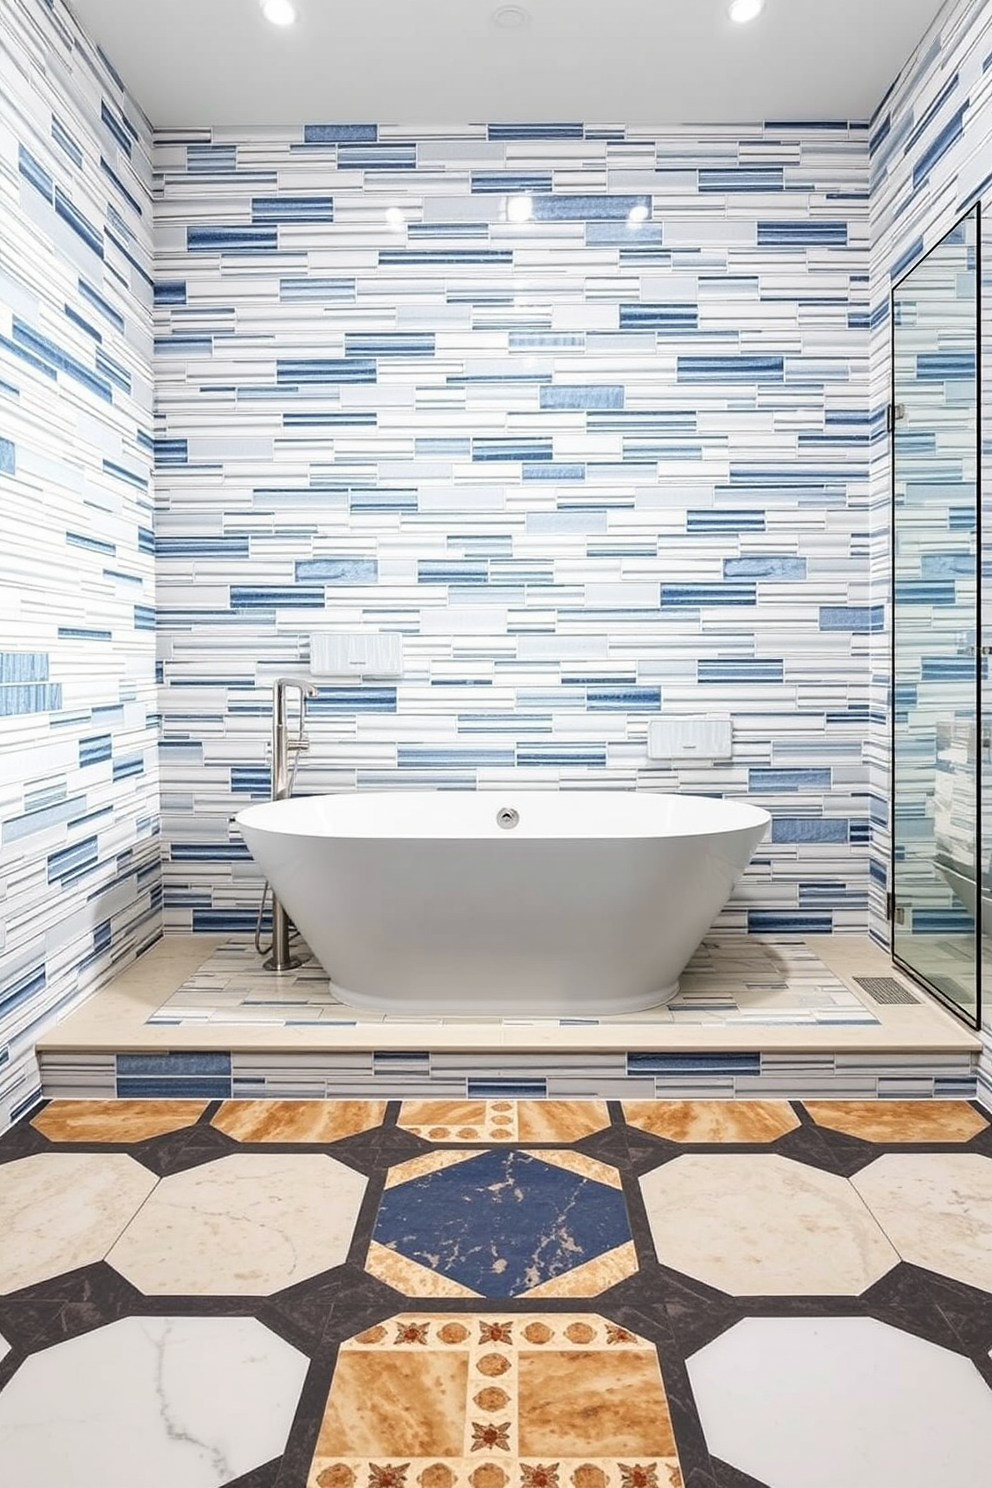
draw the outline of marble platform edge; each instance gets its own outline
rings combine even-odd
[[[165,936],[148,953],[48,1032],[38,1043],[39,1057],[53,1079],[55,1055],[217,1051],[236,1057],[291,1055],[302,1064],[316,1056],[416,1051],[419,1055],[486,1050],[488,1070],[520,1053],[586,1055],[599,1080],[607,1072],[599,1067],[601,1058],[655,1051],[827,1057],[836,1053],[906,1056],[961,1055],[973,1063],[980,1049],[980,1038],[922,993],[917,1005],[871,1005],[878,1022],[869,1026],[719,1026],[669,1025],[664,1027],[622,1024],[593,1026],[373,1024],[328,1028],[257,1025],[148,1025],[147,1018],[225,942],[212,936]],[[863,998],[853,976],[893,974],[889,956],[865,936],[808,937],[806,944],[851,991]]]

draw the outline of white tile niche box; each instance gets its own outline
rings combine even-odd
[[[403,670],[402,636],[396,632],[362,631],[349,633],[339,632],[313,633],[310,637],[310,672],[318,676],[354,676],[401,677]]]
[[[662,761],[683,760],[725,761],[732,757],[732,720],[727,714],[703,718],[662,718],[651,721],[648,726],[647,750],[649,759]]]

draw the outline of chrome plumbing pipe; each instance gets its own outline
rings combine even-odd
[[[295,678],[277,678],[273,685],[272,730],[272,779],[271,800],[287,799],[291,793],[292,777],[295,772],[290,770],[290,756],[307,751],[309,745],[304,733],[306,699],[316,696],[317,688],[313,685]],[[301,958],[293,956],[290,951],[289,918],[273,890],[272,899],[272,952],[263,969],[282,972],[297,968],[302,964]],[[299,731],[294,741],[289,738],[288,692],[296,689],[300,696],[300,716]]]

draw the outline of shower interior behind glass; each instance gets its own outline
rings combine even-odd
[[[980,213],[977,204],[892,290],[893,559],[892,938],[894,959],[975,1027],[980,1025],[982,932],[992,932],[992,891],[981,817],[983,764],[990,759],[991,725],[982,712],[981,693],[990,650],[981,622],[980,395]]]

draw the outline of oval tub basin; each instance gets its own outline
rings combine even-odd
[[[250,806],[235,819],[252,854],[344,1003],[396,1012],[490,1017],[521,1016],[582,1017],[647,1009],[674,998],[680,975],[768,828],[769,813],[746,802],[679,795],[626,792],[427,791],[304,796]]]

